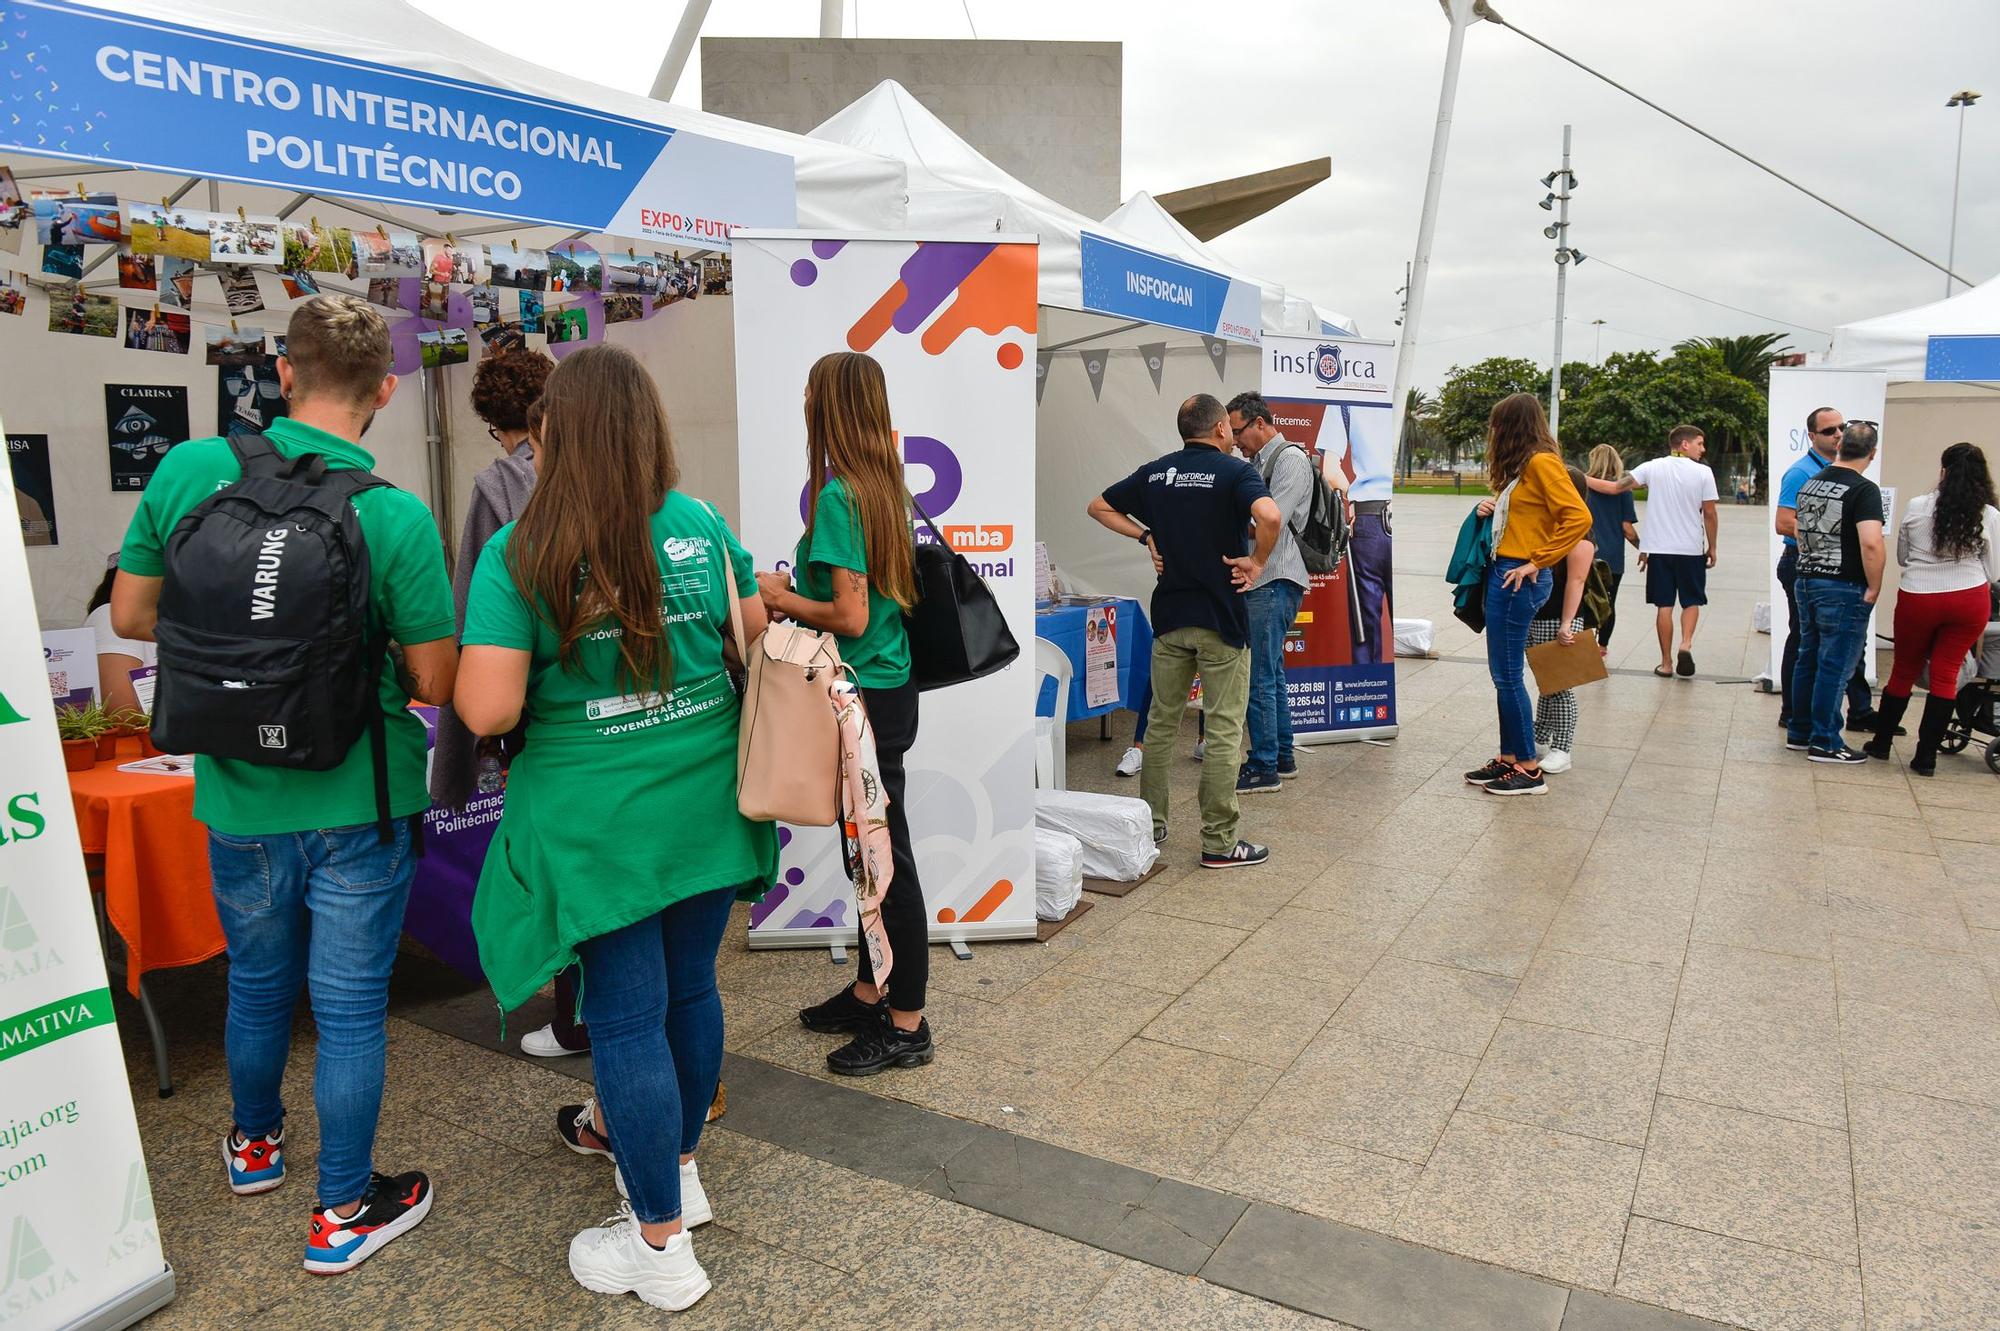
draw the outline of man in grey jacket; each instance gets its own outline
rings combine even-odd
[[[1313,463],[1304,448],[1286,439],[1277,429],[1271,409],[1258,392],[1238,393],[1228,404],[1229,424],[1238,450],[1258,468],[1282,516],[1277,544],[1259,580],[1245,596],[1250,628],[1251,674],[1248,713],[1248,750],[1236,784],[1239,795],[1272,791],[1297,773],[1284,663],[1285,642],[1310,580],[1295,534],[1311,512]]]

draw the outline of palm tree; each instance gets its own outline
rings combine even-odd
[[[1754,385],[1762,392],[1768,392],[1770,368],[1777,359],[1790,353],[1791,349],[1784,345],[1785,335],[1774,333],[1763,334],[1690,338],[1675,345],[1676,351],[1704,348],[1719,352],[1729,373]]]
[[[1418,444],[1434,435],[1432,416],[1437,406],[1435,398],[1420,388],[1412,387],[1407,391],[1402,437],[1399,450],[1400,456],[1399,469],[1406,478],[1414,471],[1415,455]]]

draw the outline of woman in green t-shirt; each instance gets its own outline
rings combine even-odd
[[[812,366],[804,393],[809,477],[826,479],[808,501],[805,530],[796,549],[792,577],[783,572],[758,574],[759,590],[771,615],[834,634],[863,694],[888,803],[895,869],[880,912],[896,965],[888,996],[876,985],[866,948],[861,952],[859,981],[820,1004],[800,1011],[800,1020],[810,1031],[852,1034],[851,1042],[827,1055],[830,1070],[841,1075],[862,1075],[930,1063],[934,1054],[931,1033],[923,1014],[928,968],[927,914],[905,810],[905,758],[918,733],[918,701],[903,618],[916,596],[907,495],[881,366],[866,354],[846,352],[824,356]]]
[[[713,508],[677,491],[678,471],[667,418],[651,378],[627,351],[604,345],[575,351],[547,379],[537,485],[519,520],[497,531],[481,554],[469,597],[455,707],[475,735],[505,734],[526,716],[526,746],[507,774],[506,803],[475,894],[473,924],[483,966],[503,1011],[517,1008],[557,971],[576,961],[599,1099],[558,1111],[557,1130],[571,1150],[614,1158],[631,1204],[606,1227],[583,1230],[570,1244],[570,1270],[584,1287],[676,1310],[690,1305],[710,1287],[683,1230],[713,1218],[693,1157],[720,1071],[723,1026],[713,964],[735,898],[760,894],[776,869],[775,828],[738,814],[734,778],[740,702],[723,663],[731,597],[739,600],[747,633],[761,633],[767,621],[746,554]]]

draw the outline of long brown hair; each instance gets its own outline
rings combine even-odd
[[[1543,452],[1560,452],[1551,433],[1542,403],[1534,394],[1522,392],[1505,397],[1491,409],[1487,429],[1487,474],[1489,486],[1496,494],[1521,475],[1531,455]]]
[[[653,380],[630,352],[608,344],[579,349],[560,362],[544,384],[536,485],[507,546],[507,564],[516,585],[559,637],[559,660],[566,670],[578,670],[577,649],[586,635],[614,622],[619,631],[619,686],[634,694],[669,688],[674,670],[662,619],[660,570],[651,535],[651,521],[680,476],[668,419]]]
[[[842,352],[822,356],[810,369],[805,407],[810,484],[806,518],[807,544],[816,525],[819,487],[831,476],[842,477],[854,499],[861,521],[868,576],[872,585],[907,612],[916,602],[912,548],[902,464],[891,422],[885,379],[878,361],[864,353]]]

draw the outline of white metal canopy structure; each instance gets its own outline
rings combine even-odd
[[[1836,327],[1828,354],[1821,364],[1825,368],[1861,368],[1886,370],[1892,382],[1961,377],[1955,374],[1926,373],[1932,338],[2000,338],[2000,276],[1951,298]],[[1972,377],[1987,378],[1984,372]]]

